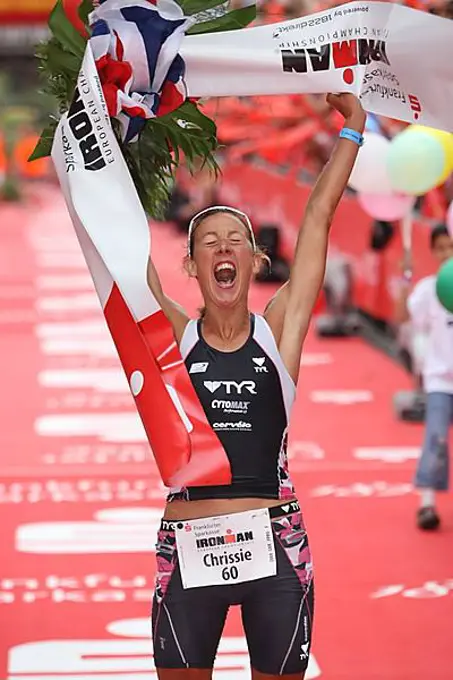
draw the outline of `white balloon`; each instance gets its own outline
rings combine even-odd
[[[357,159],[351,174],[349,182],[349,186],[361,193],[367,194],[372,193],[374,194],[379,193],[389,194],[393,192],[390,181],[387,168],[387,159],[390,146],[390,141],[380,134],[368,131],[364,131],[364,143],[358,153]]]

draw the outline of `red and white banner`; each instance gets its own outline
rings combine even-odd
[[[451,46],[453,39],[453,23],[447,20],[391,2],[351,2],[315,14],[284,22],[250,28],[243,30],[185,37],[180,51],[187,65],[186,82],[190,96],[261,95],[265,94],[351,92],[360,96],[364,108],[368,111],[393,118],[453,131],[453,124],[450,112],[453,106],[453,66],[451,62]]]
[[[170,325],[151,292],[147,282],[147,267],[151,244],[148,222],[112,129],[90,46],[88,44],[72,106],[60,121],[53,146],[52,156],[77,236],[92,276],[100,301],[162,478],[168,486],[229,483],[231,479],[230,466],[223,447],[208,422],[191,382],[174,339]]]

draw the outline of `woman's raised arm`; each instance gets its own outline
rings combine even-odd
[[[189,320],[188,316],[182,307],[177,303],[166,296],[163,290],[160,279],[154,264],[150,257],[148,261],[147,278],[148,284],[153,295],[162,309],[172,327],[176,341],[179,345],[181,339],[185,328]]]
[[[327,100],[345,118],[345,124],[335,149],[330,159],[319,176],[308,201],[298,237],[289,280],[277,293],[266,308],[265,316],[274,334],[283,360],[293,379],[297,380],[303,343],[307,333],[313,309],[323,283],[327,254],[329,230],[337,207],[345,189],[355,162],[362,138],[366,117],[359,100],[353,95],[347,93],[338,95],[328,95]]]

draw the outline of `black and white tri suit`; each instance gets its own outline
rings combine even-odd
[[[289,476],[287,458],[287,434],[290,415],[296,392],[294,383],[282,361],[272,332],[263,316],[252,315],[250,334],[244,345],[236,351],[224,352],[210,347],[202,337],[202,320],[192,320],[187,325],[180,344],[180,350],[196,392],[210,424],[224,447],[232,469],[232,484],[223,486],[204,486],[170,490],[169,501],[175,498],[196,499],[252,497],[278,499],[294,498],[294,489]]]
[[[175,532],[177,521],[162,521],[156,548],[157,574],[152,617],[155,667],[164,669],[212,668],[229,607],[240,605],[252,667],[262,673],[274,675],[298,674],[302,677],[308,665],[313,618],[314,598],[312,558],[303,519],[288,472],[287,455],[287,431],[296,389],[279,353],[272,331],[262,316],[251,315],[250,335],[244,345],[234,352],[223,352],[209,346],[202,337],[202,321],[189,321],[181,340],[180,349],[192,382],[211,426],[218,436],[227,454],[232,469],[232,484],[171,489],[168,501],[243,497],[281,499],[281,504],[269,510],[276,554],[277,575],[241,583],[183,589]]]

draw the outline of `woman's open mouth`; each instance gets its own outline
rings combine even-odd
[[[231,262],[222,262],[217,264],[214,268],[214,277],[216,282],[220,287],[225,288],[229,288],[233,286],[236,278],[237,274],[236,266]]]

